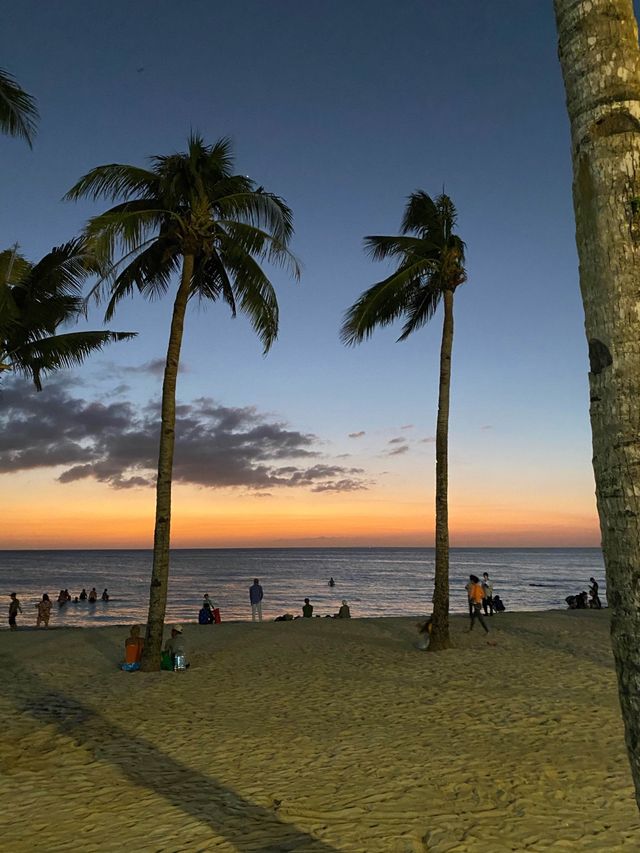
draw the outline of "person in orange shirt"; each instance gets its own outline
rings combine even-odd
[[[144,644],[144,640],[140,638],[140,625],[133,625],[130,630],[130,635],[125,641],[125,664],[136,664],[140,662],[141,657]]]
[[[473,630],[475,619],[477,618],[487,634],[490,632],[482,614],[482,603],[485,596],[485,592],[480,582],[478,577],[474,575],[469,575],[470,581],[468,585],[468,590],[469,602],[471,610],[470,617],[470,624],[469,631]]]

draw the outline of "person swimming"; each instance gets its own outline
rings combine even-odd
[[[335,586],[335,582],[333,578],[334,577],[330,577],[328,584],[330,587],[334,587]]]

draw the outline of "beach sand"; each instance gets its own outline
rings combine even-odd
[[[640,849],[640,825],[624,744],[606,610],[494,615],[489,639],[479,626],[469,635],[464,617],[451,620],[455,649],[439,654],[420,653],[411,646],[417,638],[414,619],[297,620],[293,622],[184,627],[191,668],[185,673],[123,673],[117,669],[127,628],[1,632],[2,684],[0,695],[0,847],[12,851],[357,851],[393,853],[408,851],[612,851]]]

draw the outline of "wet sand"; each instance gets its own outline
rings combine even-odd
[[[191,668],[185,673],[122,673],[117,669],[127,628],[0,632],[3,674],[0,696],[0,796],[0,838],[10,851],[293,851],[391,853],[462,851],[637,851],[640,826],[625,750],[605,610],[494,615],[488,639],[479,627],[466,635],[467,619],[452,618],[453,650],[431,655],[412,648],[417,636],[414,619],[297,620],[293,622],[184,627]]]

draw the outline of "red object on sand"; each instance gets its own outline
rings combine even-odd
[[[214,608],[212,612],[213,612],[214,624],[220,624],[221,622],[221,617],[219,608]]]

